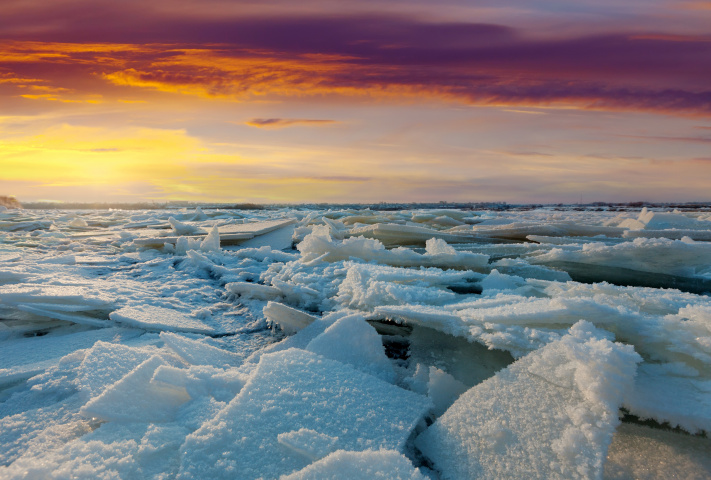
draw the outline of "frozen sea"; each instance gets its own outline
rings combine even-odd
[[[509,210],[306,208],[243,210],[211,208],[136,210],[7,210],[0,206],[0,478],[5,479],[463,479],[624,479],[711,478],[711,212],[650,209],[620,211],[548,208]]]

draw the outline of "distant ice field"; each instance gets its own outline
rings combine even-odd
[[[494,210],[424,209],[383,211],[360,208],[305,207],[240,210],[199,207],[149,210],[10,210],[0,207],[0,478],[309,479],[553,479],[711,478],[711,212],[652,209],[613,211],[550,208]]]

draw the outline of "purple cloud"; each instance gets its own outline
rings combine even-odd
[[[300,125],[307,126],[320,126],[338,123],[334,120],[314,119],[305,119],[273,118],[254,118],[245,122],[246,125],[259,128],[281,128]]]
[[[268,93],[273,90],[296,95],[386,92],[433,95],[478,104],[541,105],[574,105],[585,108],[653,111],[665,113],[711,115],[711,36],[625,33],[532,40],[509,26],[456,22],[434,22],[394,15],[352,15],[248,16],[231,13],[218,18],[187,8],[168,13],[166,8],[147,9],[136,2],[87,6],[80,0],[51,5],[41,11],[13,2],[0,10],[5,20],[0,28],[0,38],[49,42],[108,42],[134,45],[133,49],[110,52],[69,52],[66,57],[50,57],[34,62],[6,61],[0,65],[20,78],[70,77],[72,84],[78,78],[109,79],[132,78],[124,84],[159,89],[159,85],[198,87],[208,94],[242,95]],[[251,60],[250,68],[228,71],[219,64],[190,63],[184,52],[199,49],[222,59]],[[286,126],[304,122],[285,123],[290,119],[257,119],[252,126]]]

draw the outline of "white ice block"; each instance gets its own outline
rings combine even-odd
[[[120,380],[108,388],[100,395],[92,399],[80,409],[80,414],[88,418],[97,418],[105,421],[122,422],[165,422],[173,420],[178,408],[190,399],[185,389],[160,382],[152,382],[153,375],[158,368],[169,364],[163,357],[156,355],[142,363]]]
[[[632,347],[610,342],[603,332],[582,321],[570,328],[570,334],[516,362],[493,377],[467,391],[427,430],[416,440],[416,445],[441,473],[443,479],[456,480],[467,478],[574,479],[601,478],[604,461],[615,429],[619,423],[618,410],[625,394],[632,384],[637,362],[641,360]]]
[[[404,445],[411,431],[432,405],[427,398],[395,386],[340,363],[303,350],[291,349],[263,356],[251,379],[236,398],[217,416],[188,437],[182,448],[183,454],[178,479],[201,478],[224,479],[238,477],[242,479],[274,478],[300,470],[312,462],[302,455],[284,448],[278,441],[279,435],[305,428],[336,439],[334,448],[352,450],[378,449],[382,448],[400,450]]]
[[[225,285],[225,288],[229,291],[242,297],[247,299],[266,300],[273,300],[278,299],[282,296],[282,292],[277,288],[272,286],[249,282],[233,282]]]
[[[389,382],[393,382],[396,376],[391,363],[385,354],[381,338],[373,327],[367,323],[361,315],[349,315],[338,320],[321,334],[309,342],[306,349],[322,356],[348,364],[361,371],[375,376]]]
[[[242,357],[234,353],[210,345],[202,341],[169,332],[164,331],[160,333],[160,339],[164,341],[167,346],[176,353],[184,360],[193,365],[207,365],[215,367],[227,367],[236,366],[241,363]]]
[[[267,319],[267,321],[277,325],[287,334],[293,334],[311,324],[317,318],[302,311],[277,302],[270,301],[263,309],[263,313]]]
[[[98,341],[86,351],[78,372],[78,387],[90,399],[98,396],[108,387],[118,381],[156,353],[156,349],[151,347],[135,348],[103,341]]]

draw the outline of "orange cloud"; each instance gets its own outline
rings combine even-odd
[[[695,1],[691,2],[685,2],[681,4],[681,8],[692,10],[711,10],[711,2],[707,1]]]
[[[172,49],[172,55],[129,68],[102,74],[102,78],[116,85],[151,89],[163,92],[191,95],[209,98],[223,98],[243,99],[268,95],[285,96],[324,95],[332,94],[347,95],[374,94],[376,87],[336,81],[346,71],[365,70],[346,63],[351,57],[328,55],[301,55],[290,58],[280,58],[268,52],[236,51],[224,52],[224,46],[216,46],[214,50],[204,49]],[[383,91],[393,86],[376,88]]]
[[[235,101],[297,97],[352,97],[405,102],[427,98],[470,104],[508,107],[543,106],[599,110],[625,110],[710,116],[711,112],[711,91],[707,87],[711,77],[705,67],[711,46],[708,36],[674,35],[613,35],[532,42],[519,39],[502,27],[470,25],[472,44],[453,49],[444,46],[422,44],[415,25],[396,48],[388,36],[378,42],[343,43],[340,54],[308,41],[303,45],[291,38],[292,51],[263,47],[242,48],[229,44],[184,45],[178,44],[84,44],[5,41],[0,46],[0,68],[12,69],[12,75],[4,78],[35,78],[53,92],[14,92],[26,99],[57,101],[97,101],[80,95],[97,95],[118,100],[128,91],[144,95],[166,94]],[[483,34],[499,36],[493,46],[481,41]],[[286,33],[275,39],[267,38],[264,43],[288,41]],[[21,88],[21,81],[7,81],[3,86]],[[443,29],[441,42],[451,41]],[[73,96],[73,85],[81,86]]]

